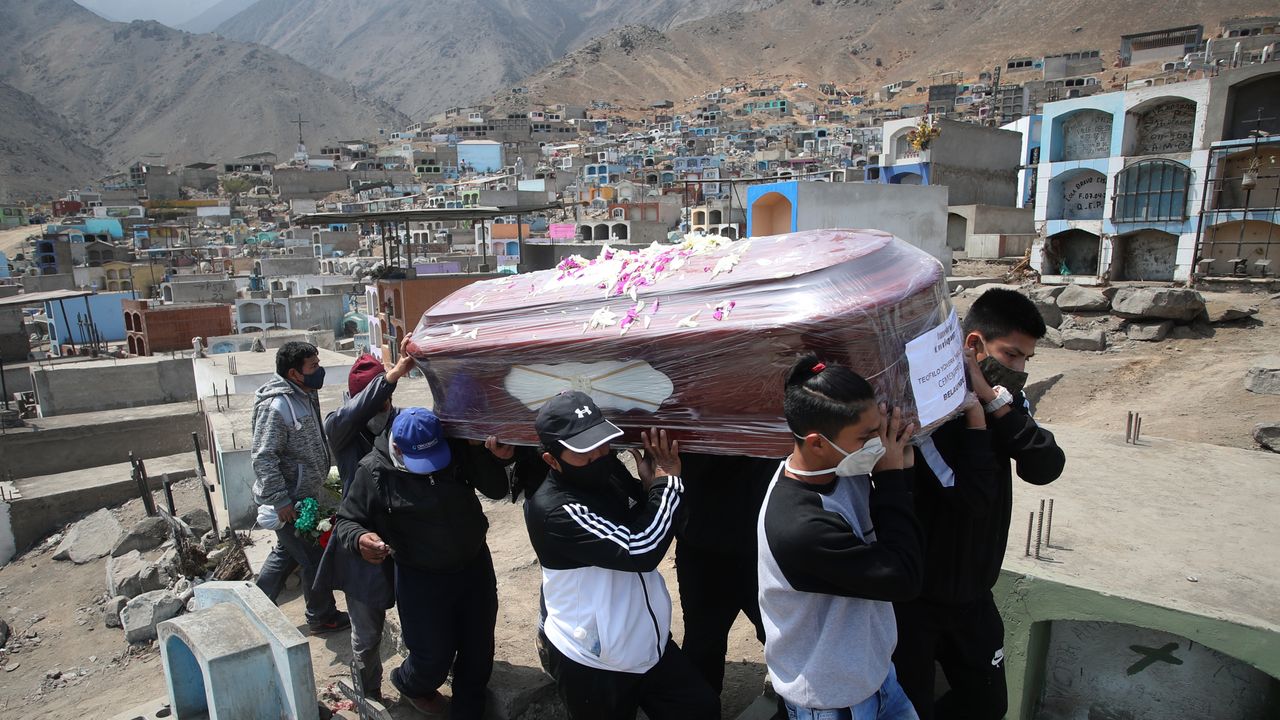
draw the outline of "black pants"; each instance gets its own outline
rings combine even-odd
[[[718,704],[711,690],[696,672],[676,644],[669,638],[661,658],[655,666],[643,674],[608,671],[585,666],[566,657],[540,632],[540,650],[545,651],[546,669],[556,681],[558,694],[565,706],[570,720],[635,720],[638,709],[642,708],[651,720],[713,720],[719,718]]]
[[[408,650],[407,658],[391,675],[392,683],[400,693],[417,698],[430,698],[445,681],[452,666],[453,672],[451,719],[479,719],[483,715],[486,688],[493,669],[497,607],[496,578],[489,550],[486,546],[463,572],[457,573],[432,573],[396,564],[396,596],[404,642]]]
[[[729,633],[740,612],[745,614],[755,627],[757,639],[763,644],[764,636],[758,601],[757,561],[754,556],[744,557],[709,551],[681,541],[677,544],[676,561],[678,588],[685,629],[682,648],[689,661],[707,681],[718,697],[722,690]]]
[[[1000,720],[1007,712],[1007,693],[1003,650],[1004,636],[1003,624],[991,594],[987,593],[982,599],[960,605],[948,605],[919,601],[895,605],[898,633],[898,643],[893,658],[899,681],[922,720]],[[935,701],[935,660],[942,668],[951,690]]]

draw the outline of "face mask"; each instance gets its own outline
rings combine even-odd
[[[303,384],[308,388],[318,390],[324,385],[325,370],[323,367],[319,367],[312,374],[303,374]]]
[[[560,459],[560,468],[557,475],[573,484],[581,486],[601,486],[608,482],[612,474],[613,468],[612,457],[607,454],[583,466],[573,466]]]
[[[386,427],[388,421],[390,416],[390,411],[384,410],[373,417],[366,423],[366,427],[369,432],[374,435],[380,435]]]
[[[1020,392],[1024,388],[1029,376],[1026,372],[1019,372],[1007,367],[993,356],[989,355],[978,364],[988,383],[992,386],[1003,386],[1012,393]]]
[[[808,477],[824,475],[834,473],[839,477],[851,477],[870,474],[885,452],[881,439],[877,437],[871,439],[864,443],[863,447],[856,451],[851,453],[846,452],[824,435],[820,435],[825,439],[838,451],[845,456],[836,467],[817,471],[803,471],[792,468],[788,462],[786,467],[788,471],[795,475]]]

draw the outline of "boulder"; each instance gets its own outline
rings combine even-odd
[[[1195,340],[1205,338],[1194,326],[1188,325],[1174,325],[1168,335],[1168,339],[1177,340]]]
[[[1168,335],[1174,324],[1171,320],[1150,322],[1130,322],[1126,329],[1126,335],[1129,339],[1139,341],[1161,341]]]
[[[1191,322],[1205,309],[1205,303],[1201,295],[1194,290],[1174,288],[1126,287],[1118,291],[1112,301],[1111,308],[1114,314],[1127,319],[1147,319],[1172,320],[1184,323]]]
[[[53,556],[54,560],[69,560],[76,564],[83,564],[107,555],[123,534],[123,529],[110,511],[103,509],[95,512],[74,524],[66,533]]]
[[[1046,300],[1052,302],[1056,301],[1056,298],[1069,286],[1061,285],[1047,286],[1035,287],[1029,290],[1029,296],[1034,299]]]
[[[212,523],[208,511],[204,509],[194,509],[180,516],[180,518],[192,531],[196,537],[201,537],[212,530]]]
[[[1105,312],[1110,304],[1105,295],[1098,290],[1075,285],[1068,285],[1056,298],[1057,307],[1063,311],[1072,312]]]
[[[1045,336],[1036,342],[1038,347],[1048,347],[1061,348],[1063,345],[1063,333],[1055,327],[1047,327]]]
[[[145,561],[139,552],[135,550],[118,557],[110,558],[107,563],[107,584],[109,593],[113,596],[120,595],[131,598],[143,593],[164,588],[166,584],[165,578],[157,567]]]
[[[1070,350],[1087,351],[1101,351],[1107,347],[1106,332],[1098,328],[1098,330],[1070,330],[1062,332],[1063,347]]]
[[[103,609],[103,613],[105,625],[110,628],[117,628],[121,627],[120,614],[128,602],[128,598],[122,595],[112,597],[108,600]]]
[[[980,297],[988,291],[992,289],[999,289],[1016,291],[1020,290],[1018,286],[1004,283],[985,283],[967,289],[963,292],[963,296],[967,298],[976,298]]]
[[[1206,314],[1210,323],[1225,323],[1247,318],[1256,315],[1259,311],[1258,307],[1216,300],[1208,300],[1206,304]]]
[[[1280,452],[1280,422],[1271,422],[1255,424],[1252,435],[1255,441],[1259,443],[1262,447],[1275,452]]]
[[[1063,319],[1063,315],[1062,311],[1052,299],[1043,299],[1032,296],[1031,299],[1039,312],[1047,327],[1056,328],[1062,324]]]
[[[1275,395],[1280,395],[1280,356],[1273,356],[1260,359],[1252,365],[1246,373],[1245,382],[1245,387],[1248,391],[1260,394]]]
[[[115,545],[110,553],[114,557],[119,557],[131,551],[146,551],[158,547],[166,541],[171,535],[170,525],[165,519],[159,516],[145,517],[136,523]]]
[[[158,590],[144,593],[133,598],[125,606],[120,615],[121,624],[124,629],[126,639],[130,644],[157,639],[156,624],[179,615],[185,604],[175,596],[165,591]]]

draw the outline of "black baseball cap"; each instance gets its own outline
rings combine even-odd
[[[535,421],[535,429],[544,447],[551,448],[558,444],[575,452],[586,453],[622,435],[623,431],[606,419],[603,413],[589,396],[579,391],[565,391],[549,399],[540,410]]]

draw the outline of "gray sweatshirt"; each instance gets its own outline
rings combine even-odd
[[[318,398],[315,394],[277,375],[256,391],[252,420],[253,430],[252,463],[255,474],[253,489],[255,503],[280,508],[307,497],[317,497],[329,472],[331,461],[320,418]]]
[[[912,511],[905,471],[889,471],[870,476],[839,478],[825,485],[812,485],[784,476],[781,466],[769,489],[758,521],[758,560],[759,602],[766,635],[765,656],[772,685],[781,697],[796,705],[821,710],[853,707],[876,692],[887,678],[897,638],[892,602],[914,599],[919,592],[923,575],[921,531]]]

